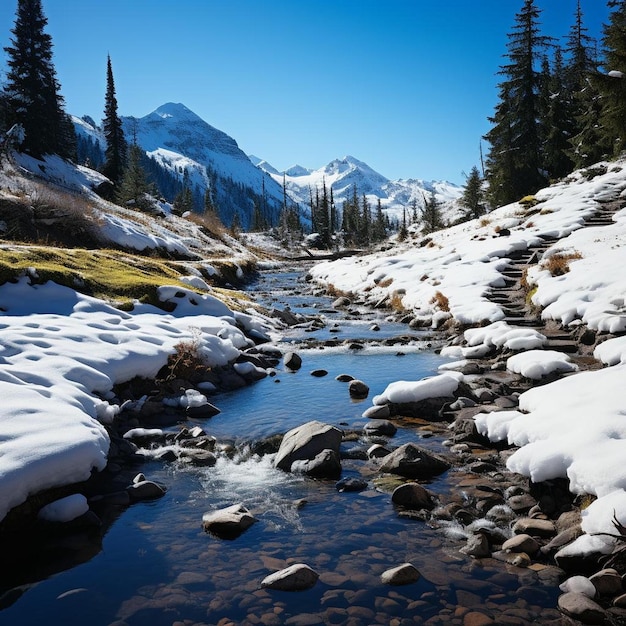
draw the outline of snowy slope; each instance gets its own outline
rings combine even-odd
[[[392,220],[401,220],[404,207],[411,212],[414,201],[419,212],[432,192],[441,204],[446,221],[452,222],[460,216],[460,210],[457,202],[463,191],[462,187],[446,182],[429,182],[418,179],[390,180],[377,172],[365,163],[351,156],[346,156],[341,159],[336,159],[316,170],[307,169],[297,164],[284,172],[279,172],[267,162],[256,157],[252,160],[282,185],[284,173],[286,186],[290,196],[297,199],[303,206],[309,206],[310,190],[322,189],[324,182],[328,189],[332,188],[336,204],[340,207],[345,199],[351,199],[355,185],[359,198],[365,193],[374,208],[379,198],[383,208]]]

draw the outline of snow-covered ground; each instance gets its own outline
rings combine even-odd
[[[626,161],[620,161],[573,174],[564,181],[537,193],[531,207],[516,203],[497,209],[481,220],[465,223],[384,253],[317,264],[311,271],[314,280],[343,292],[365,295],[372,304],[386,297],[435,326],[450,317],[463,324],[489,324],[466,332],[467,346],[448,349],[449,356],[464,359],[483,356],[493,346],[503,346],[521,352],[508,360],[507,368],[535,379],[558,370],[572,371],[576,368],[564,355],[540,349],[546,339],[536,331],[509,327],[501,307],[485,298],[490,287],[504,285],[502,272],[509,265],[508,254],[534,246],[545,236],[560,238],[545,253],[542,261],[528,272],[527,281],[536,288],[531,293],[532,302],[542,307],[542,316],[570,326],[584,324],[595,330],[622,334],[626,329],[626,209],[616,212],[613,225],[582,228],[584,219],[593,215],[603,202],[626,198]],[[614,533],[613,516],[626,525],[626,397],[622,391],[626,382],[626,337],[609,338],[595,349],[595,356],[608,367],[601,370],[577,373],[521,394],[519,410],[482,414],[476,418],[480,431],[496,441],[505,440],[520,447],[509,459],[508,467],[537,481],[560,477],[568,477],[573,493],[596,495],[597,499],[583,513],[583,529],[588,532],[567,549],[571,552],[610,551],[615,540],[590,533]],[[550,256],[557,254],[571,255],[568,273],[553,277],[545,266]],[[387,391],[397,395],[412,394],[412,383],[396,384]]]

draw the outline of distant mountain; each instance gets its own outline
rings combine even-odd
[[[316,170],[308,169],[298,165],[293,166],[284,172],[279,172],[267,162],[255,157],[256,165],[263,169],[278,182],[282,185],[284,178],[288,194],[304,206],[309,205],[310,193],[326,184],[327,189],[332,188],[336,205],[340,208],[344,200],[352,196],[355,185],[359,196],[365,194],[374,209],[379,198],[383,208],[392,220],[402,220],[403,209],[412,210],[413,203],[420,211],[433,193],[441,205],[445,219],[451,222],[458,218],[461,212],[458,201],[463,192],[463,187],[444,181],[424,181],[420,179],[390,180],[378,173],[365,163],[351,156],[346,156],[342,159],[336,159]]]

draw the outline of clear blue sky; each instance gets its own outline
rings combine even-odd
[[[111,54],[120,115],[144,116],[166,102],[181,102],[209,123],[232,136],[245,152],[265,159],[281,171],[296,163],[315,168],[348,154],[362,160],[388,178],[418,178],[465,183],[463,174],[479,163],[479,144],[497,101],[498,68],[505,62],[506,42],[524,0],[133,0],[42,0],[54,46],[54,61],[68,113],[102,119],[107,53]],[[577,0],[540,0],[542,33],[559,38],[569,33]],[[605,0],[580,0],[589,34],[598,38],[609,13]],[[16,0],[0,0],[0,45],[7,46],[15,18]],[[0,66],[5,67],[6,55],[0,50]]]

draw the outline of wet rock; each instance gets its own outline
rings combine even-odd
[[[274,466],[284,471],[290,471],[293,462],[299,460],[310,460],[314,458],[325,449],[333,450],[339,459],[339,450],[342,438],[342,431],[335,427],[314,420],[288,431],[284,436],[279,449],[274,460]]]
[[[183,449],[180,454],[180,458],[187,461],[196,466],[201,467],[212,467],[216,464],[217,460],[216,456],[210,450],[192,449]]]
[[[165,487],[149,480],[144,480],[128,486],[126,490],[128,493],[132,502],[137,502],[147,500],[151,500],[159,498],[165,495],[166,491]]]
[[[351,301],[348,297],[344,296],[338,298],[334,301],[333,302],[331,306],[334,308],[342,308],[347,307],[351,305]]]
[[[128,441],[131,441],[135,444],[142,447],[148,447],[152,444],[163,444],[165,441],[165,435],[162,429],[158,429],[134,428],[124,433],[123,438]],[[160,409],[163,410],[162,404]]]
[[[291,472],[304,474],[313,478],[328,479],[335,479],[339,477],[341,473],[341,467],[340,458],[338,452],[330,449],[324,449],[312,459],[300,460],[295,460],[291,465]]]
[[[349,391],[350,397],[357,399],[363,399],[367,397],[369,393],[369,386],[362,381],[356,379],[349,382]]]
[[[529,494],[521,494],[519,495],[513,495],[507,499],[507,503],[513,511],[519,514],[528,512],[531,508],[537,504],[536,500]]]
[[[177,460],[177,456],[175,452],[170,448],[165,448],[155,453],[154,458],[159,461],[170,462]]]
[[[426,478],[438,475],[448,470],[451,466],[447,461],[423,448],[412,443],[407,443],[397,449],[387,456],[381,465],[380,471],[400,475],[409,478]]]
[[[354,380],[355,380],[354,377],[348,374],[341,374],[335,377],[335,379],[340,382],[350,382]]]
[[[551,541],[541,548],[542,554],[549,554],[557,551],[564,546],[574,541],[575,539],[584,533],[579,525],[567,529],[561,532],[552,539]]]
[[[287,352],[284,357],[284,366],[289,369],[295,371],[300,369],[302,365],[302,360],[300,356],[296,353],[292,352]]]
[[[389,405],[382,405],[378,406],[374,406],[370,407],[362,413],[362,418],[377,419],[385,419],[389,417],[391,413]]]
[[[493,552],[492,557],[497,560],[513,565],[517,567],[525,568],[529,566],[531,562],[530,558],[527,554],[522,552],[518,552],[514,553],[501,550],[502,551]]]
[[[210,418],[220,413],[220,410],[209,402],[208,402],[195,406],[190,406],[186,407],[185,412],[187,417],[194,419],[203,419]]]
[[[502,546],[502,550],[512,552],[524,552],[530,555],[536,554],[540,547],[540,545],[534,538],[527,534],[519,534],[504,542]]]
[[[349,478],[345,478],[337,482],[335,486],[338,491],[343,492],[359,492],[367,489],[368,484],[367,481],[357,478],[351,477]]]
[[[382,458],[387,456],[392,452],[387,448],[379,444],[373,444],[367,451],[367,457],[371,459],[376,458]]]
[[[550,537],[554,535],[556,531],[555,524],[551,520],[547,520],[531,518],[520,518],[513,526],[513,532],[517,534],[527,534],[536,537]]]
[[[617,570],[610,568],[606,568],[594,574],[590,577],[590,581],[594,586],[598,594],[602,596],[612,596],[612,597],[621,595],[624,591],[621,577]]]
[[[417,581],[420,577],[420,572],[410,563],[405,563],[394,568],[389,569],[382,573],[381,578],[381,583],[389,585],[406,585]]]
[[[597,603],[588,597],[580,593],[570,592],[560,596],[558,600],[558,607],[561,612],[570,617],[578,620],[585,624],[604,624],[608,613]]]
[[[264,578],[260,585],[264,588],[286,591],[299,591],[308,589],[314,586],[319,578],[319,574],[306,564],[297,563]]]
[[[393,503],[411,509],[426,509],[430,510],[434,508],[434,502],[429,492],[423,487],[417,483],[412,482],[401,485],[394,490],[391,498]]]
[[[561,591],[565,592],[580,593],[592,599],[596,597],[596,588],[589,578],[579,575],[573,576],[564,581],[559,587]]]
[[[373,419],[365,425],[363,430],[365,435],[372,436],[392,437],[397,432],[397,428],[391,421],[379,419]]]
[[[476,611],[470,611],[463,616],[463,626],[487,626],[491,625],[495,623],[493,619],[487,615],[483,613]]]
[[[485,558],[490,556],[491,554],[488,537],[483,533],[476,533],[468,537],[466,545],[459,551],[469,556],[476,558]]]
[[[234,538],[238,536],[254,523],[256,519],[243,504],[239,503],[216,511],[205,513],[202,518],[202,525],[204,530],[222,538]]]

